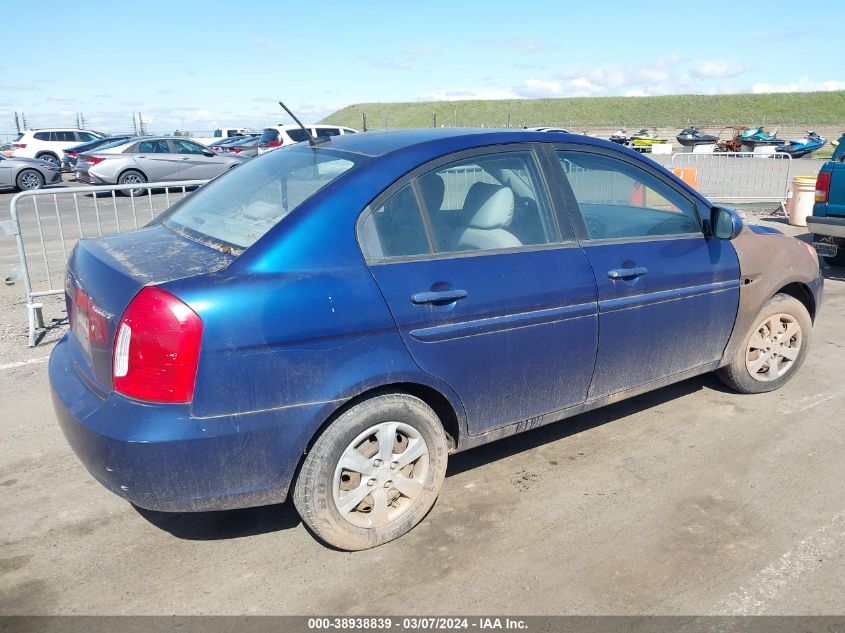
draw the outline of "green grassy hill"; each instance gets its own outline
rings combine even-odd
[[[328,116],[321,122],[363,128],[362,115],[366,113],[368,129],[386,128],[431,127],[435,114],[437,126],[494,127],[517,127],[541,125],[556,125],[576,130],[594,128],[626,127],[682,127],[688,124],[703,126],[771,124],[845,124],[845,91],[828,92],[714,95],[679,95],[652,97],[576,97],[570,98],[437,102],[387,103],[368,103],[351,105]]]

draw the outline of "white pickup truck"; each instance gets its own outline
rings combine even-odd
[[[246,128],[219,128],[214,131],[213,136],[207,137],[191,137],[192,140],[205,145],[210,145],[223,139],[236,136],[243,136],[254,132]]]

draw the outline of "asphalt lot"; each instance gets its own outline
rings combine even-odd
[[[726,391],[712,375],[693,379],[606,408],[452,457],[441,497],[425,521],[407,536],[375,550],[350,554],[324,548],[306,532],[290,504],[248,510],[190,515],[141,512],[97,485],[68,448],[53,417],[44,361],[65,325],[57,320],[37,348],[27,349],[21,286],[0,286],[0,405],[3,433],[0,466],[0,614],[845,614],[845,440],[841,425],[845,394],[841,380],[845,311],[845,269],[826,268],[825,300],[805,365],[786,387],[774,393],[746,397]],[[14,260],[14,241],[0,234],[0,266]],[[47,303],[45,318],[63,318],[59,300]],[[0,209],[7,208],[8,195],[1,194]]]

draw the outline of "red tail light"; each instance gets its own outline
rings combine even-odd
[[[820,203],[828,203],[832,172],[819,172],[817,178],[815,196],[815,202]]]
[[[228,150],[229,152],[238,154],[239,153],[243,151],[241,148],[232,148]]]
[[[92,156],[88,156],[83,159],[86,162],[90,163],[92,165],[96,165],[108,159],[105,157]]]
[[[156,287],[146,287],[140,291],[128,306],[120,322],[114,344],[113,371],[113,385],[116,392],[141,400],[166,403],[183,403],[192,401],[198,364],[203,325],[199,316],[175,296]]]
[[[73,158],[75,158],[79,155],[77,154],[79,153],[70,151],[71,152],[67,152],[70,157]]]
[[[281,146],[281,142],[277,140],[275,141],[271,141],[266,144],[267,147],[273,147],[271,148],[279,147]]]
[[[15,149],[24,149],[28,146],[24,143],[12,143],[12,148]]]

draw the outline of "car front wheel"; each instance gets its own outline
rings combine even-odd
[[[777,389],[791,379],[801,366],[808,351],[812,330],[812,322],[806,307],[794,297],[784,294],[776,294],[763,308],[755,321],[755,325],[747,335],[730,364],[720,369],[717,374],[726,385],[742,393],[761,393]]]
[[[429,406],[417,398],[400,392],[375,396],[348,409],[323,431],[306,456],[294,487],[293,500],[302,519],[315,535],[330,545],[343,550],[362,550],[386,543],[408,532],[422,520],[435,502],[445,475],[448,451],[445,433],[438,417]]]

